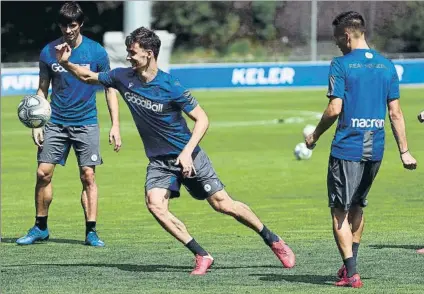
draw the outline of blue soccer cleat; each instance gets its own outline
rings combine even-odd
[[[96,231],[92,231],[88,233],[86,237],[85,244],[86,245],[97,247],[104,247],[105,245],[105,243],[101,240],[99,238]]]
[[[26,235],[16,240],[17,245],[29,245],[33,244],[37,241],[47,241],[49,238],[49,233],[48,229],[44,230],[39,229],[36,225],[30,229]]]

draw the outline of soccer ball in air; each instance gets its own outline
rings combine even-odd
[[[315,130],[316,126],[308,124],[308,125],[305,126],[303,130],[303,135],[305,139],[308,135],[309,135],[313,133]]]
[[[49,120],[51,115],[51,111],[50,104],[46,99],[37,95],[26,95],[21,101],[18,106],[18,111],[17,109],[19,119],[26,127],[31,128],[38,128],[44,126]]]
[[[305,143],[301,142],[303,143],[299,143],[295,146],[294,153],[294,154],[297,160],[304,160],[309,159],[312,155],[312,150],[311,150],[307,148]]]

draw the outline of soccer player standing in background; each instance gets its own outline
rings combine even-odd
[[[58,24],[63,36],[44,47],[40,55],[39,68],[40,66],[38,95],[47,99],[50,82],[52,83],[51,104],[52,113],[51,119],[44,128],[33,129],[33,139],[38,148],[38,165],[35,190],[36,219],[35,224],[24,237],[17,239],[17,245],[29,245],[49,238],[49,231],[47,226],[48,210],[52,200],[52,177],[56,164],[65,165],[71,146],[74,148],[78,163],[82,185],[81,202],[84,211],[86,223],[86,233],[85,244],[100,247],[104,246],[104,242],[97,236],[96,225],[98,196],[97,185],[95,181],[95,167],[103,162],[100,153],[100,139],[96,103],[96,87],[81,82],[57,63],[56,58],[55,46],[65,42],[74,49],[72,61],[94,71],[106,71],[110,70],[108,55],[103,47],[98,43],[82,35],[80,31],[84,21],[83,11],[77,3],[71,2],[62,5],[59,12]],[[119,125],[118,100],[116,92],[112,87],[105,90],[112,125],[109,136],[110,143],[114,143],[115,151],[119,151],[121,144]]]
[[[295,266],[295,255],[283,240],[264,225],[246,204],[233,200],[226,192],[207,155],[198,145],[208,129],[209,122],[206,114],[191,93],[169,74],[158,69],[156,61],[159,53],[161,42],[157,35],[151,30],[141,27],[132,32],[126,39],[127,59],[132,65],[127,68],[118,68],[111,71],[96,73],[70,62],[71,48],[65,44],[57,46],[57,58],[61,65],[86,83],[100,83],[107,87],[113,87],[118,89],[128,106],[145,147],[145,152],[150,161],[147,170],[145,189],[145,198],[148,209],[162,227],[183,244],[195,255],[196,266],[191,275],[204,275],[214,261],[208,252],[199,245],[188,232],[186,226],[169,211],[169,200],[180,195],[179,191],[182,183],[194,198],[207,201],[217,211],[231,216],[241,223],[257,232],[286,268]],[[192,134],[182,114],[184,112],[195,122]]]
[[[408,150],[404,120],[399,101],[399,80],[394,66],[392,62],[368,47],[365,37],[365,23],[363,17],[358,13],[352,11],[339,14],[333,22],[335,42],[342,52],[344,56],[334,58],[331,64],[329,76],[329,87],[327,95],[330,101],[315,131],[305,139],[308,148],[313,148],[320,137],[338,118],[338,123],[331,150],[328,169],[327,183],[329,202],[333,223],[334,236],[344,263],[338,273],[340,280],[336,285],[358,288],[363,285],[356,268],[356,262],[358,250],[364,226],[363,209],[367,204],[366,197],[377,174],[383,157],[385,138],[384,125],[387,107],[389,114],[393,133],[397,143],[402,163],[406,169],[416,169],[417,163]]]

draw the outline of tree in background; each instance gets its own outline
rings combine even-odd
[[[406,8],[399,13],[394,13],[390,22],[385,23],[378,31],[380,37],[379,40],[383,51],[391,53],[404,52],[424,52],[424,2],[413,1],[415,2],[405,2]]]
[[[154,29],[166,30],[176,34],[177,38],[175,44],[176,48],[192,49],[195,47],[202,47],[216,50],[221,53],[224,53],[229,45],[238,39],[248,39],[252,42],[264,42],[275,40],[277,33],[274,21],[276,12],[276,8],[281,2],[243,1],[228,2],[230,1],[212,2],[201,1],[193,2],[163,2],[154,2],[153,9],[154,20],[152,26]]]
[[[58,11],[63,3],[58,1],[26,1],[24,2],[1,2],[1,54],[2,62],[38,61],[39,54],[43,46],[59,37],[61,34],[56,22]],[[83,29],[83,34],[90,38],[102,43],[104,31],[122,31],[123,13],[122,2],[94,2],[90,1],[84,2],[79,2],[86,16],[86,20]]]

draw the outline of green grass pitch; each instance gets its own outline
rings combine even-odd
[[[293,155],[294,146],[303,140],[302,129],[308,123],[317,124],[317,117],[326,106],[325,90],[297,91],[223,91],[193,92],[210,117],[211,126],[201,145],[206,151],[230,194],[249,205],[267,226],[288,242],[297,256],[297,266],[291,270],[284,269],[259,236],[230,218],[216,213],[207,204],[193,199],[183,189],[181,198],[171,202],[171,210],[184,222],[197,241],[213,254],[216,263],[205,277],[189,277],[194,262],[192,254],[164,231],[147,211],[144,202],[144,183],[147,160],[140,139],[124,102],[120,101],[122,149],[117,155],[108,144],[109,119],[103,94],[97,95],[101,130],[102,155],[105,163],[97,169],[99,196],[98,232],[108,247],[92,249],[81,244],[84,238],[84,223],[80,200],[81,187],[75,157],[72,151],[65,168],[58,166],[53,179],[54,197],[49,214],[50,242],[21,248],[13,243],[32,226],[34,221],[34,204],[33,195],[36,166],[36,149],[30,137],[30,131],[17,120],[16,109],[20,97],[4,97],[1,101],[1,151],[2,241],[0,253],[1,293],[263,293],[347,293],[353,289],[342,289],[332,286],[341,261],[333,239],[326,193],[327,160],[334,127],[321,138],[310,161],[296,161]],[[424,293],[424,257],[415,253],[415,249],[424,246],[424,172],[424,125],[417,122],[416,115],[424,108],[423,89],[403,89],[401,102],[406,119],[409,148],[418,161],[418,170],[411,172],[403,169],[387,119],[386,152],[382,167],[368,198],[369,204],[365,212],[366,222],[364,236],[360,247],[358,268],[365,284],[357,293]]]

